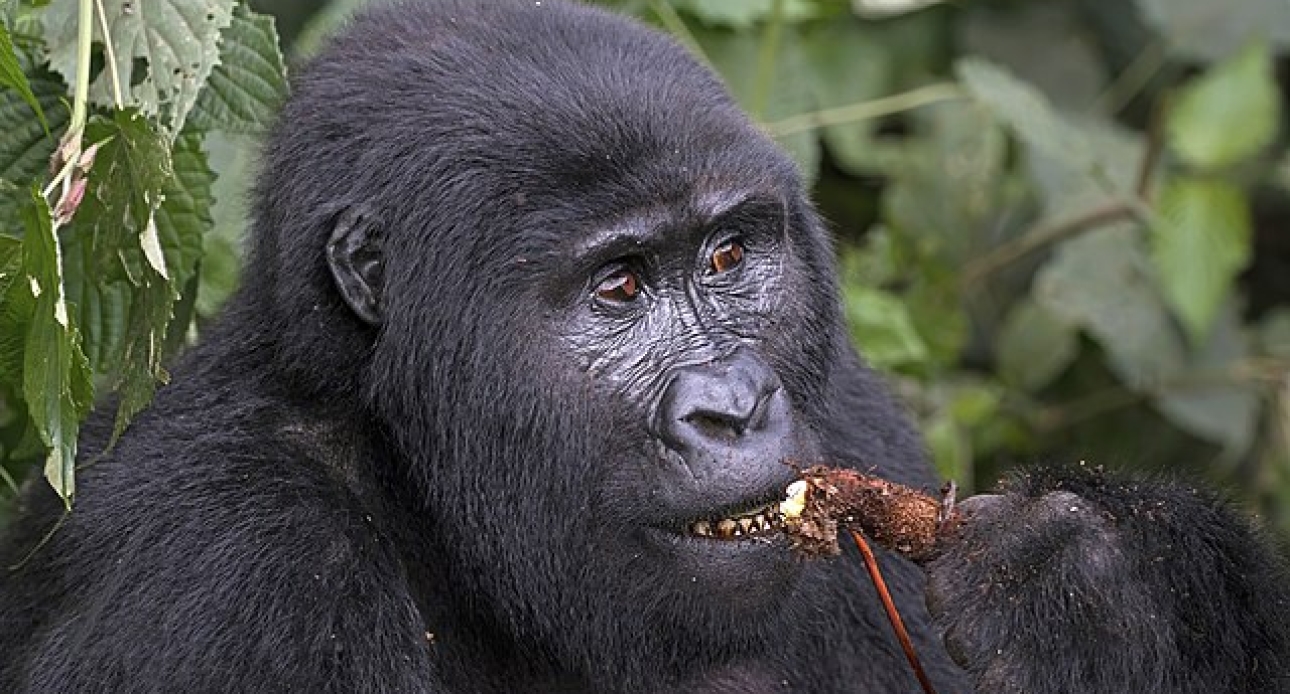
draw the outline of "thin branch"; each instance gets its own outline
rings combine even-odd
[[[939,83],[880,98],[808,113],[799,114],[764,126],[771,135],[777,137],[832,126],[874,119],[906,111],[939,102],[966,98],[967,94],[962,88],[952,83]]]
[[[10,474],[1,464],[0,467],[0,478],[16,496],[20,491],[15,479]]]
[[[1093,111],[1106,113],[1112,115],[1119,113],[1142,91],[1167,63],[1167,42],[1163,39],[1156,39],[1147,45],[1094,102]]]
[[[1152,176],[1164,148],[1164,134],[1165,124],[1169,110],[1168,100],[1161,100],[1153,104],[1149,125],[1146,133],[1147,141],[1147,146],[1139,168],[1135,189],[1137,195],[1142,201],[1150,202]]]
[[[985,255],[968,263],[960,280],[963,287],[972,286],[988,276],[1036,251],[1089,230],[1120,221],[1145,218],[1140,201],[1125,199],[1115,199],[1086,211],[1075,217],[1037,225],[1025,234],[995,248]]]
[[[889,621],[909,663],[925,694],[937,694],[921,664],[907,630],[890,594],[875,557],[871,549],[861,533],[853,529],[847,529],[862,556],[868,574],[879,596]]]

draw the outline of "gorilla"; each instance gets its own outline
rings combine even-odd
[[[808,562],[792,554],[771,509],[795,474],[785,461],[854,466],[921,489],[937,486],[907,416],[849,346],[841,321],[833,250],[792,163],[738,108],[716,77],[666,37],[600,10],[559,0],[428,0],[388,3],[361,16],[302,73],[264,150],[244,285],[219,323],[174,369],[174,381],[106,454],[106,415],[88,424],[79,495],[69,516],[43,484],[30,483],[0,549],[0,691],[11,693],[626,693],[919,692],[919,688],[854,557]],[[1170,482],[1130,482],[1079,469],[1014,478],[997,494],[966,501],[967,524],[926,567],[883,555],[884,572],[937,692],[1290,693],[1290,579],[1257,528],[1209,494]]]

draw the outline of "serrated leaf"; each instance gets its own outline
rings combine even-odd
[[[1078,354],[1079,345],[1077,330],[1070,322],[1032,299],[1024,299],[1011,309],[999,333],[995,349],[1000,375],[1005,383],[1029,392],[1034,392],[1048,385],[1069,366]]]
[[[32,311],[27,298],[28,294],[18,281],[24,274],[22,270],[22,240],[0,234],[0,384],[18,390],[21,386],[23,352],[26,330]]]
[[[1034,282],[1033,298],[1054,315],[1081,327],[1101,345],[1106,354],[1108,364],[1121,381],[1135,390],[1149,391],[1162,381],[1178,372],[1185,359],[1185,345],[1174,327],[1168,310],[1156,292],[1149,261],[1136,241],[1136,229],[1125,225],[1116,225],[1087,233],[1060,245],[1054,255],[1038,273]]]
[[[0,298],[7,294],[13,284],[21,276],[22,260],[22,243],[21,239],[0,234]]]
[[[192,127],[204,130],[216,129],[237,133],[255,133],[263,131],[271,123],[287,94],[286,69],[272,17],[251,12],[244,3],[238,3],[232,22],[220,37],[220,61],[201,92],[188,121]]]
[[[144,113],[155,117],[171,136],[178,133],[218,60],[218,43],[220,32],[231,23],[233,0],[103,0],[103,6],[116,59],[115,65],[125,105],[137,107]],[[70,82],[75,80],[78,12],[79,0],[52,0],[41,17],[51,66]],[[114,106],[110,65],[93,82],[90,89],[91,102],[102,106]],[[94,22],[95,41],[103,41],[99,22]]]
[[[969,57],[961,59],[955,64],[956,74],[975,99],[987,107],[1028,146],[1068,162],[1075,167],[1092,170],[1096,162],[1090,156],[1088,144],[1081,133],[1062,118],[1043,94],[1030,85],[1018,79],[1002,67],[981,59]]]
[[[120,436],[134,416],[149,403],[158,383],[167,383],[170,377],[161,364],[167,327],[172,314],[172,307],[177,293],[160,277],[149,277],[133,294],[120,374],[117,384],[120,398],[114,425],[113,439]]]
[[[171,154],[173,174],[163,189],[164,200],[156,212],[155,220],[166,265],[170,272],[170,284],[176,288],[183,288],[193,275],[203,254],[203,235],[212,228],[212,188],[215,178],[202,149],[202,138],[198,133],[186,132],[177,139]]]
[[[0,165],[0,180],[10,184],[0,189],[0,221],[9,224],[17,223],[19,205],[27,198],[25,186],[45,173],[56,143],[38,120],[32,118],[31,108],[17,92],[10,90],[0,90]],[[60,103],[67,90],[56,76],[46,71],[39,70],[28,79],[34,96],[46,114],[50,128],[56,131],[65,128],[70,114]]]
[[[23,395],[31,418],[48,450],[44,475],[57,492],[67,501],[75,492],[74,471],[79,424],[92,403],[92,386],[88,364],[80,348],[80,337],[75,325],[71,322],[63,292],[61,257],[48,206],[35,190],[24,214],[25,227],[23,264],[35,299],[35,305],[24,348],[23,379]]]
[[[115,434],[119,434],[133,415],[147,403],[157,382],[167,378],[161,366],[162,348],[181,271],[191,277],[193,241],[186,238],[193,232],[187,221],[171,225],[192,206],[191,193],[175,177],[170,153],[165,140],[137,111],[114,112],[112,119],[94,118],[87,127],[87,140],[102,143],[90,174],[88,191],[68,233],[68,256],[86,265],[69,284],[69,291],[80,300],[83,321],[95,341],[91,353],[95,371],[106,374],[120,393]],[[169,282],[149,261],[142,241],[150,225],[156,225],[157,238],[163,242],[170,236],[178,241],[173,247],[160,249],[178,260]],[[186,167],[200,168],[192,162],[191,141],[182,136],[175,141]],[[176,197],[169,217],[161,212],[171,191]]]
[[[0,86],[5,86],[14,90],[34,112],[44,130],[48,134],[49,126],[41,106],[32,90],[28,80],[22,69],[14,48],[8,27],[5,23],[0,22]]]
[[[34,300],[31,296],[25,274],[22,269],[22,242],[10,237],[0,237],[0,251],[3,255],[4,273],[8,280],[3,282],[3,290],[0,294],[0,384],[14,393],[20,393],[22,386],[24,351],[28,329],[34,313]]]
[[[1249,260],[1251,241],[1251,223],[1248,208],[1242,192],[1230,184],[1218,180],[1182,178],[1169,181],[1161,192],[1158,205],[1158,216],[1150,231],[1152,258],[1163,294],[1194,341],[1198,342],[1210,334],[1214,317],[1230,293],[1233,281]]]
[[[1233,57],[1215,66],[1183,89],[1170,112],[1167,125],[1168,142],[1181,157],[1193,165],[1204,168],[1214,168],[1230,165],[1255,155],[1270,144],[1276,135],[1280,117],[1280,97],[1270,53],[1266,45],[1255,43]]]

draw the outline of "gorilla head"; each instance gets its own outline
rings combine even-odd
[[[744,115],[707,69],[660,35],[600,11],[559,1],[395,3],[363,17],[300,76],[266,154],[266,178],[258,197],[258,239],[244,296],[261,295],[293,382],[316,398],[361,399],[360,406],[403,469],[423,525],[438,593],[459,596],[447,619],[464,614],[551,648],[553,658],[596,665],[613,653],[644,653],[694,664],[695,655],[673,645],[692,642],[710,654],[753,648],[782,626],[782,608],[804,568],[783,548],[766,510],[793,477],[785,461],[813,461],[827,383],[842,343],[831,250],[792,163]]]

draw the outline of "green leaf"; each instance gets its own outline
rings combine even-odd
[[[26,186],[46,172],[56,141],[49,136],[41,122],[32,118],[31,106],[14,90],[0,90],[0,158],[0,182],[8,182],[13,188],[9,190],[0,187],[0,231],[11,232],[17,228],[20,207],[27,197]],[[61,104],[67,89],[56,76],[46,70],[39,70],[30,77],[29,83],[35,98],[47,115],[49,127],[55,131],[63,130],[71,114]]]
[[[1248,353],[1238,313],[1229,302],[1198,348],[1188,355],[1183,372],[1157,394],[1154,405],[1176,426],[1194,435],[1221,445],[1226,459],[1235,461],[1253,445],[1260,411],[1259,394],[1251,385],[1239,382],[1232,375]]]
[[[211,190],[214,199],[210,212],[214,220],[213,228],[204,234],[196,304],[197,314],[205,319],[214,316],[238,285],[246,230],[249,226],[247,206],[249,183],[254,177],[253,159],[256,146],[252,138],[220,132],[212,132],[205,138],[204,143],[209,153],[209,165],[216,175]]]
[[[908,147],[904,159],[891,167],[892,182],[881,201],[884,219],[900,237],[916,245],[923,255],[934,256],[951,266],[957,266],[998,242],[1002,189],[1007,152],[1006,139],[989,112],[979,104],[969,101],[957,101],[928,106],[921,111],[918,123],[927,136],[918,138]]]
[[[1269,145],[1276,136],[1280,117],[1280,98],[1270,53],[1266,45],[1255,43],[1210,70],[1183,89],[1170,112],[1167,125],[1168,142],[1181,157],[1193,165],[1204,168],[1214,168],[1230,165],[1253,156]]]
[[[1283,306],[1272,310],[1259,321],[1257,331],[1259,345],[1262,354],[1281,359],[1290,359],[1290,307]]]
[[[771,122],[812,110],[816,106],[809,84],[798,77],[803,73],[803,59],[794,26],[786,26],[782,28],[780,47],[768,85],[762,83],[766,77],[759,72],[762,43],[757,32],[736,33],[722,30],[707,30],[697,27],[694,33],[704,52],[725,80],[731,92],[744,108],[751,110],[760,104],[753,103],[764,89],[768,97],[761,120]],[[804,178],[809,182],[817,176],[821,154],[819,140],[813,132],[806,131],[779,137],[777,141],[797,162]]]
[[[1066,369],[1078,354],[1079,346],[1077,330],[1070,322],[1032,299],[1024,299],[1011,309],[999,333],[995,347],[1000,376],[1008,385],[1030,392],[1037,391],[1050,383]]]
[[[716,27],[723,27],[738,30],[747,30],[757,22],[771,18],[775,0],[741,0],[734,2],[727,0],[669,0],[674,7],[695,17],[705,24]],[[782,0],[782,19],[787,22],[796,22],[814,17],[817,11],[813,4],[807,0]]]
[[[22,240],[0,234],[0,385],[16,391],[21,389],[23,352],[27,329],[32,313],[29,290],[17,280],[24,277],[22,259]]]
[[[1092,169],[1096,163],[1091,157],[1087,143],[1081,132],[1063,119],[1043,94],[1030,85],[1018,79],[1002,67],[980,59],[970,57],[961,59],[955,65],[956,74],[973,96],[990,110],[1015,133],[1017,137],[1031,147],[1067,162],[1077,168]]]
[[[43,110],[32,89],[17,57],[8,28],[4,23],[0,21],[0,85],[8,87],[16,91],[19,95],[34,112],[44,130],[48,135],[49,129]]]
[[[308,59],[317,53],[326,39],[341,29],[357,11],[369,4],[372,0],[330,0],[311,16],[291,45],[291,49],[293,61]]]
[[[157,384],[169,382],[169,375],[162,365],[166,332],[172,313],[172,307],[178,292],[159,277],[148,277],[136,290],[133,297],[119,378],[117,382],[120,399],[114,426],[113,438],[119,437],[136,414],[150,403]]]
[[[211,208],[213,204],[212,189],[215,177],[202,150],[202,137],[199,133],[186,132],[177,139],[171,154],[173,173],[163,188],[164,200],[156,211],[156,225],[171,285],[176,288],[183,288],[193,275],[203,253],[203,236],[213,225]]]
[[[177,134],[219,59],[218,43],[221,31],[231,23],[233,0],[104,0],[103,4],[115,57],[115,72],[119,79],[125,106],[135,106],[148,116],[155,116],[169,134]],[[70,82],[75,80],[79,0],[52,0],[42,15],[44,34],[51,66]],[[113,107],[112,68],[109,64],[91,85],[90,95],[92,103]],[[99,22],[94,22],[95,41],[103,41]]]
[[[814,99],[814,107],[822,110],[845,106],[878,98],[890,94],[892,81],[891,52],[877,40],[881,37],[880,29],[853,19],[817,23],[803,30],[801,45],[805,64],[801,73]],[[831,155],[850,171],[872,171],[874,162],[873,132],[879,123],[877,118],[826,126],[820,131]]]
[[[1146,151],[1142,136],[1108,121],[1088,118],[1068,120],[1067,124],[1078,131],[1087,148],[1087,154],[1082,164],[1032,148],[1027,148],[1025,160],[1028,172],[1043,201],[1044,218],[1051,222],[1081,216],[1096,207],[1107,204],[1112,199],[1122,198],[1134,189],[1139,164]],[[1091,169],[1088,164],[1089,160],[1095,163]]]
[[[844,289],[844,300],[847,322],[855,343],[868,361],[880,369],[889,370],[902,366],[920,364],[926,361],[929,355],[928,349],[915,328],[907,308],[901,299],[883,291],[856,285],[846,285]]]
[[[35,306],[25,343],[23,394],[31,417],[49,451],[45,463],[45,477],[64,500],[70,500],[74,493],[74,470],[79,423],[92,405],[92,386],[88,364],[80,347],[80,337],[70,316],[63,291],[61,259],[58,240],[54,233],[48,205],[38,192],[33,190],[31,204],[25,209],[24,265],[35,300]]]
[[[22,240],[10,236],[0,235],[0,298],[6,295],[21,274],[22,264]]]
[[[220,50],[220,61],[199,95],[189,120],[191,127],[204,130],[221,129],[229,132],[250,133],[262,132],[270,124],[287,94],[286,69],[272,17],[251,12],[244,3],[239,3],[235,9],[232,22],[222,34]]]
[[[121,433],[131,417],[147,404],[157,382],[168,378],[160,363],[173,300],[179,291],[178,280],[190,277],[198,253],[193,234],[200,234],[204,206],[201,177],[206,174],[193,134],[176,139],[177,161],[182,162],[186,174],[177,178],[165,140],[138,111],[115,112],[111,120],[96,116],[87,127],[87,140],[102,143],[89,177],[87,193],[67,235],[67,255],[81,271],[70,275],[69,294],[78,297],[83,321],[92,340],[90,354],[96,372],[107,374],[120,393],[115,434]],[[162,275],[147,255],[148,234],[153,233],[165,245],[162,249],[167,275]]]
[[[1089,41],[1084,34],[1089,10],[1075,3],[1057,2],[1022,2],[1003,10],[986,4],[973,4],[963,9],[957,18],[956,48],[960,54],[977,56],[1008,69],[1022,81],[1037,88],[1050,99],[1059,112],[1082,112],[1106,90],[1107,75],[1104,54],[1109,52],[1100,33],[1098,42]]]
[[[1126,225],[1118,225],[1086,233],[1060,245],[1054,255],[1035,276],[1033,296],[1051,314],[1086,330],[1102,347],[1112,370],[1128,387],[1141,391],[1149,391],[1162,381],[1178,373],[1185,359],[1185,346],[1164,303],[1157,293],[1149,262],[1137,242],[1137,229]]]
[[[1158,204],[1159,216],[1150,231],[1152,257],[1163,294],[1194,341],[1199,342],[1210,333],[1214,318],[1231,291],[1233,281],[1249,260],[1251,248],[1251,222],[1246,202],[1241,191],[1228,183],[1217,180],[1183,178],[1170,181],[1162,190]]]
[[[1169,40],[1169,50],[1189,62],[1210,62],[1227,57],[1249,42],[1250,37],[1260,36],[1272,41],[1279,50],[1290,46],[1290,4],[1282,0],[1241,0],[1234,2],[1216,2],[1212,0],[1136,0],[1140,15],[1153,28]]]

